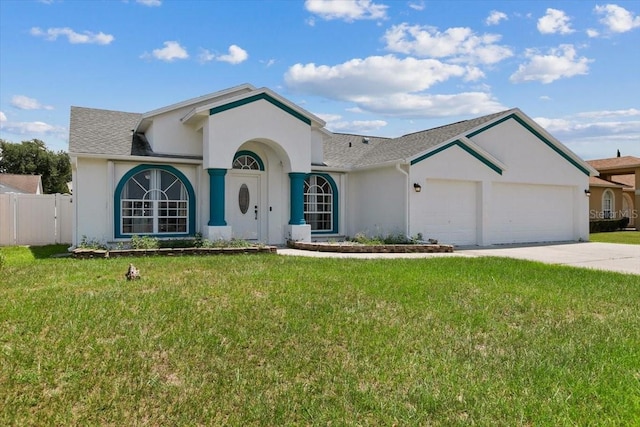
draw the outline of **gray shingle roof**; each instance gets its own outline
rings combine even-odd
[[[142,114],[78,107],[71,107],[70,122],[69,152],[73,154],[83,154],[131,155],[132,143],[132,131],[142,116]]]
[[[457,137],[463,136],[483,124],[510,113],[515,110],[508,110],[394,138],[390,138],[336,133],[324,143],[324,165],[331,167],[343,168],[364,167],[394,161],[405,161],[433,147]],[[143,135],[134,135],[132,131],[143,116],[142,114],[80,107],[71,107],[69,150],[70,154],[93,154],[126,156],[130,155],[166,157],[170,156],[153,152]],[[202,158],[193,156],[183,156],[191,158]]]
[[[361,135],[336,134],[329,140],[324,143],[324,160],[326,165],[332,167],[365,167],[392,161],[404,161],[428,149],[457,137],[464,136],[472,130],[501,116],[510,114],[513,110],[508,110],[423,131],[409,134],[396,138],[381,138],[369,137],[369,144],[363,144]]]

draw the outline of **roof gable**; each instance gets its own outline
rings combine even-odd
[[[506,115],[468,134],[467,137],[471,138],[508,120],[513,119],[535,136],[541,141],[558,154],[586,175],[590,176],[596,172],[595,170],[582,160],[578,158],[559,142],[538,125],[526,116],[520,110],[516,109],[511,113]]]

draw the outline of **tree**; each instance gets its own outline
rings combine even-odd
[[[68,155],[65,151],[54,152],[48,149],[43,141],[36,139],[19,143],[14,143],[0,139],[0,173],[4,173],[34,175],[42,175],[43,192],[46,194],[59,193],[68,193],[67,183],[71,180],[71,163]]]

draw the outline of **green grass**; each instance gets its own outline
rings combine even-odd
[[[0,425],[368,425],[640,425],[640,276],[627,275],[498,258],[452,258],[373,260],[298,258],[267,255],[133,259],[143,278],[129,283],[123,277],[130,259],[75,260],[31,258],[28,249],[2,248],[7,257],[0,286]]]
[[[590,234],[590,241],[598,242],[611,243],[634,244],[640,244],[640,231],[619,231],[615,232],[610,232],[594,233]]]

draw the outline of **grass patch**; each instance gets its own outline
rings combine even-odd
[[[590,236],[590,241],[596,242],[613,243],[632,244],[636,244],[640,245],[640,231],[617,231],[613,232],[591,233]]]
[[[126,282],[123,276],[131,259],[33,259],[29,262],[15,262],[21,251],[1,249],[8,256],[0,286],[0,425],[472,425],[631,425],[640,423],[640,277],[498,258],[456,258],[369,260],[280,257],[272,255],[213,257],[140,258],[133,261],[143,274],[140,281]]]

